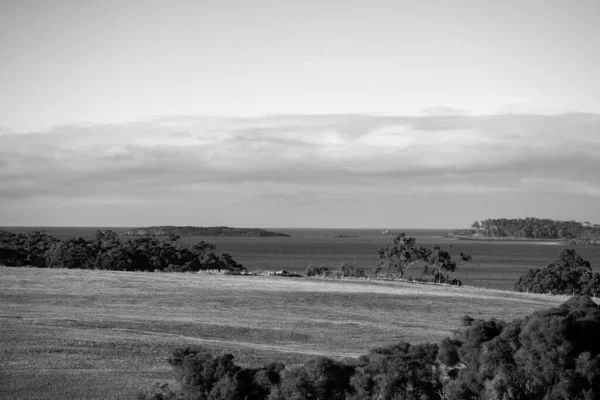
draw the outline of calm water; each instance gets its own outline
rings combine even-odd
[[[335,269],[344,261],[356,262],[362,268],[369,270],[377,265],[377,249],[392,242],[393,236],[382,235],[380,230],[350,229],[268,229],[289,234],[293,237],[244,238],[240,237],[225,237],[181,238],[183,243],[193,243],[203,240],[216,245],[218,251],[228,253],[249,269],[285,269],[291,271],[304,271],[309,264],[323,265]],[[456,256],[463,251],[473,255],[473,261],[465,265],[455,273],[455,277],[462,280],[464,284],[499,289],[511,289],[514,281],[529,268],[542,268],[557,257],[566,246],[548,244],[537,242],[502,242],[460,241],[446,238],[449,230],[392,229],[393,233],[403,232],[417,239],[417,245],[429,247],[437,244],[443,247],[452,246],[450,250]],[[90,238],[97,227],[36,227],[60,239],[76,236]],[[580,255],[591,263],[594,270],[600,271],[600,247],[568,246],[575,248]],[[34,227],[0,227],[2,229],[18,233],[30,232]],[[102,228],[122,232],[130,228]],[[421,274],[419,270],[408,271],[415,276]],[[341,234],[348,237],[334,237]]]

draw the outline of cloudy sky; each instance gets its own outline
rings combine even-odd
[[[0,225],[138,226],[164,224],[296,227],[450,228],[468,226],[474,219],[535,216],[600,223],[600,8],[598,0],[560,1],[347,1],[226,0],[118,1],[0,0]]]

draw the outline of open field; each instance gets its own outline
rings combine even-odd
[[[218,351],[228,351],[244,364],[257,364],[275,360],[287,363],[301,362],[312,355],[319,354],[335,357],[353,357],[364,353],[371,347],[402,341],[416,342],[437,341],[450,334],[464,314],[484,318],[495,317],[509,320],[561,303],[566,297],[521,294],[465,287],[461,288],[389,282],[322,280],[318,279],[188,274],[165,274],[70,270],[56,270],[0,267],[0,399],[100,399],[133,398],[138,390],[156,381],[167,382],[171,375],[165,360],[172,348],[183,345],[203,345]]]

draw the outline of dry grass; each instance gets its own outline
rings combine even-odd
[[[565,297],[521,294],[482,289],[432,286],[393,282],[349,281],[261,276],[238,276],[195,274],[164,274],[16,268],[0,268],[0,398],[5,399],[94,399],[133,398],[138,390],[156,381],[167,381],[171,374],[165,360],[175,346],[201,344],[217,351],[232,352],[241,363],[256,364],[276,360],[288,363],[301,362],[315,353],[336,357],[356,356],[364,353],[371,347],[402,341],[416,342],[437,341],[450,333],[464,314],[484,318],[494,317],[511,320],[560,303]]]

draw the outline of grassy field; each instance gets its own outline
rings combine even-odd
[[[401,341],[418,342],[437,341],[450,334],[464,314],[482,318],[495,317],[509,320],[561,303],[565,297],[521,294],[464,287],[460,288],[389,282],[322,280],[318,279],[190,274],[165,274],[70,270],[55,270],[0,267],[0,399],[105,399],[134,398],[137,391],[157,381],[166,382],[172,377],[165,360],[173,348],[183,345],[203,345],[217,352],[231,352],[241,364],[254,365],[275,360],[287,363],[299,363],[316,354],[338,357],[358,356],[372,347]]]

